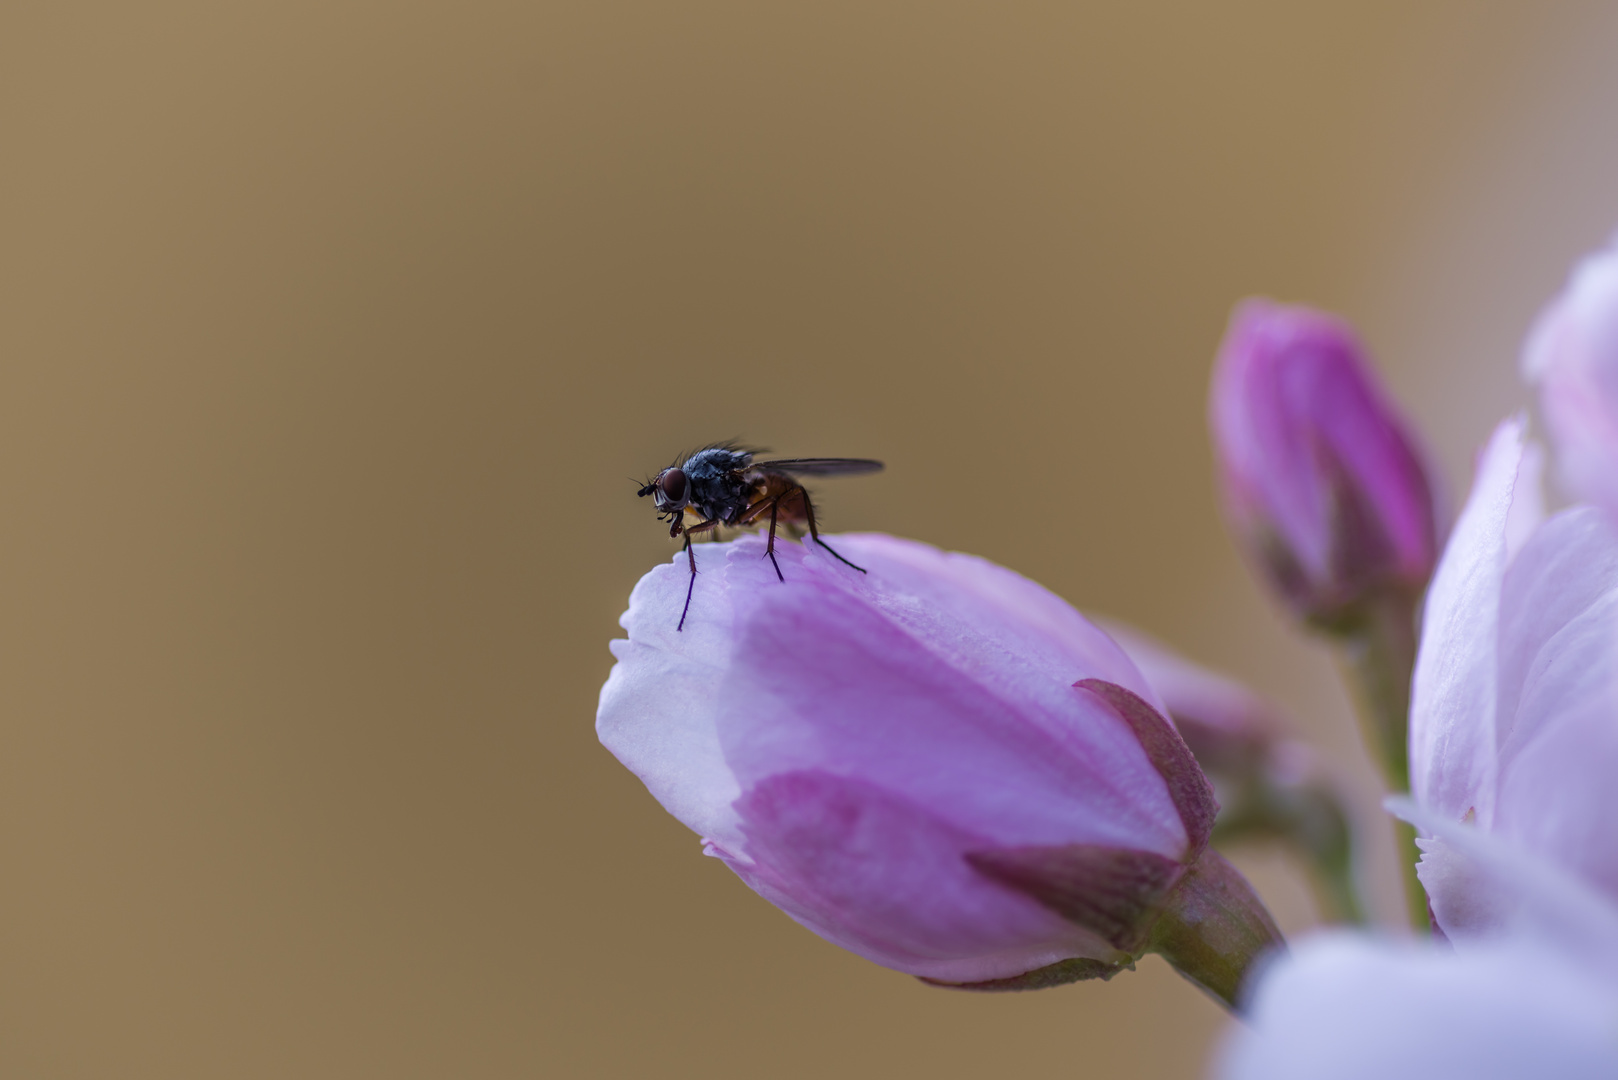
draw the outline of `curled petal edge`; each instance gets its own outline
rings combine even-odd
[[[1468,824],[1453,821],[1402,796],[1391,796],[1382,803],[1388,812],[1416,827],[1429,839],[1447,846],[1442,858],[1453,862],[1465,858],[1470,866],[1446,868],[1465,875],[1473,888],[1492,887],[1496,896],[1475,906],[1487,910],[1487,919],[1477,927],[1439,925],[1458,947],[1465,948],[1468,940],[1508,932],[1531,935],[1572,956],[1580,956],[1610,972],[1618,972],[1618,905],[1580,878],[1506,840]]]
[[[1190,847],[1182,861],[1187,864],[1195,862],[1207,844],[1219,808],[1212,787],[1183,738],[1167,719],[1142,698],[1126,688],[1100,679],[1090,678],[1074,683],[1075,687],[1094,695],[1106,703],[1130,726],[1151,763],[1163,778],[1184,825]]]

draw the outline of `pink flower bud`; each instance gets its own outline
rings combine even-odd
[[[683,633],[675,633],[688,584],[682,557],[647,574],[634,590],[596,721],[601,740],[673,815],[703,836],[705,846],[756,891],[822,937],[886,966],[944,983],[1017,988],[1112,973],[1142,953],[1186,880],[1225,873],[1204,852],[1215,809],[1206,780],[1162,713],[1158,698],[1115,643],[1060,599],[1025,579],[982,560],[876,534],[839,538],[838,551],[870,572],[864,575],[791,542],[776,549],[786,583],[778,581],[756,537],[698,548],[701,576]]]
[[[1524,350],[1524,373],[1539,386],[1542,410],[1555,446],[1560,476],[1570,491],[1603,507],[1609,515],[1618,516],[1618,240],[1614,245],[1583,260],[1575,269],[1562,293],[1541,313]]]
[[[1387,590],[1418,591],[1431,573],[1435,554],[1434,504],[1429,480],[1404,424],[1379,385],[1359,342],[1347,325],[1325,313],[1254,299],[1237,306],[1217,359],[1211,389],[1210,416],[1226,511],[1237,533],[1288,605],[1307,620],[1330,625]]]

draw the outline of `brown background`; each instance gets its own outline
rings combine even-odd
[[[366,1077],[1195,1075],[1222,1015],[1155,961],[1111,984],[997,998],[934,991],[826,946],[746,891],[595,744],[591,719],[618,613],[636,576],[674,550],[628,482],[699,441],[740,434],[786,453],[881,456],[888,473],[824,487],[831,527],[879,528],[994,557],[1090,609],[1128,618],[1280,696],[1374,798],[1325,654],[1290,637],[1242,572],[1215,513],[1202,414],[1207,366],[1232,301],[1255,290],[1332,306],[1359,321],[1457,490],[1487,425],[1522,398],[1513,370],[1517,342],[1570,260],[1618,223],[1618,8],[1569,4],[519,3],[10,3],[0,22],[0,1075],[21,1077]],[[1272,857],[1247,860],[1291,926],[1310,918],[1299,878]]]

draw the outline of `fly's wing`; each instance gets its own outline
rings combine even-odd
[[[806,476],[826,476],[857,475],[878,472],[885,467],[881,461],[866,459],[841,458],[798,458],[794,459],[777,459],[753,463],[754,468]]]

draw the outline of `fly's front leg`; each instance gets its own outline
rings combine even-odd
[[[687,616],[693,593],[697,570],[689,532],[687,530],[684,541],[684,546],[690,565],[690,571],[687,595],[679,622],[677,626],[677,632],[683,632],[683,624]]]
[[[716,528],[720,522],[716,520],[710,520],[695,526],[684,528],[684,549],[688,557],[690,573],[687,596],[677,628],[677,632],[683,632],[683,624],[687,617],[694,589],[695,580],[698,572],[691,542],[691,533],[706,531]]]
[[[844,564],[862,573],[867,573],[865,569],[854,564],[842,556],[829,545],[819,537],[811,500],[807,491],[800,485],[795,489],[799,494],[803,503],[809,533],[814,542],[826,550]]]

